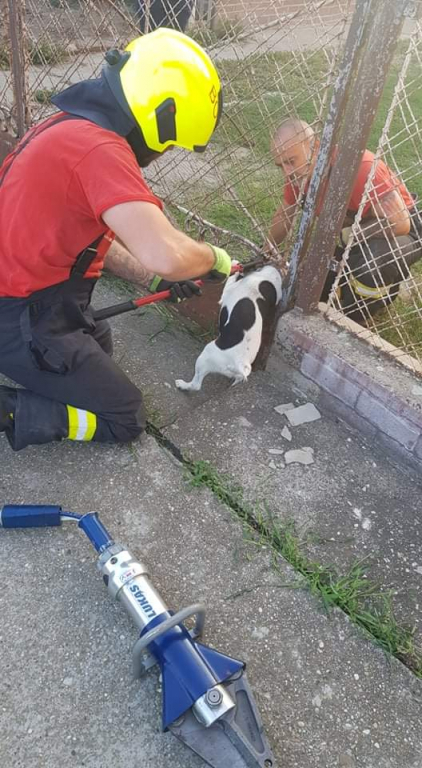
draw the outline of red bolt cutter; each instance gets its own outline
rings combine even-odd
[[[142,297],[129,300],[125,302],[103,308],[94,312],[94,319],[98,321],[131,311],[135,310],[143,306],[168,299],[171,295],[170,289]],[[244,264],[240,263],[233,266],[231,274],[239,272],[243,274],[258,269],[267,263],[264,258],[259,258]],[[202,287],[205,283],[201,280],[197,280],[195,284]]]

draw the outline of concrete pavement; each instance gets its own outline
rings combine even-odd
[[[32,448],[14,455],[0,436],[0,490],[2,503],[58,503],[79,513],[95,509],[117,539],[148,563],[153,582],[173,609],[202,599],[208,607],[205,642],[247,661],[249,678],[280,768],[422,768],[421,704],[422,684],[402,663],[387,657],[338,610],[327,616],[320,599],[309,594],[300,576],[280,557],[274,570],[268,548],[249,543],[238,517],[206,488],[190,488],[182,465],[150,436],[142,445],[108,446],[65,443]],[[306,523],[332,543],[308,543],[318,560],[347,565],[355,555],[371,555],[377,575],[407,591],[420,589],[421,576],[412,566],[418,555],[417,495],[420,488],[415,477],[321,410],[317,390],[309,390],[296,372],[273,361],[267,374],[255,374],[244,388],[228,389],[226,381],[208,381],[204,392],[191,398],[176,391],[172,379],[189,374],[202,343],[153,311],[144,316],[129,314],[113,321],[117,358],[136,383],[146,388],[152,415],[174,444],[196,460],[205,458],[243,484],[246,498],[266,497],[275,513]],[[58,530],[0,531],[0,616],[0,764],[21,768],[100,768],[199,767],[203,764],[169,734],[160,734],[160,682],[156,671],[140,682],[131,682],[131,649],[137,634],[118,605],[112,603],[96,571],[94,551],[71,523]],[[275,404],[313,402],[323,418],[291,429],[291,444],[279,436],[287,418],[273,411]],[[270,449],[313,447],[314,464],[281,466],[283,454],[269,454]],[[124,295],[105,284],[98,303],[114,303]],[[401,592],[397,603],[405,618],[418,610]]]

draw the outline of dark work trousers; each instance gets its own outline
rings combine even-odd
[[[422,258],[422,225],[416,211],[410,211],[412,218],[412,227],[410,235],[400,236],[390,243],[385,237],[372,237],[365,245],[353,247],[350,251],[344,277],[340,278],[338,295],[342,309],[349,318],[361,324],[366,324],[368,320],[397,298],[401,282],[410,276],[410,267]],[[345,250],[337,247],[334,259],[334,271],[329,271],[320,300],[327,301],[336,276],[336,262],[340,261]],[[365,287],[373,291],[374,295],[365,297]]]
[[[106,321],[95,323],[90,303],[91,295],[96,281],[76,274],[64,282],[33,293],[27,298],[0,298],[0,372],[26,389],[17,389],[16,408],[11,427],[5,431],[13,450],[19,450],[31,444],[40,444],[65,438],[103,442],[128,442],[139,436],[145,427],[146,419],[141,393],[112,360],[112,343],[110,329]]]

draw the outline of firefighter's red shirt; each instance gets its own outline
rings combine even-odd
[[[404,184],[400,182],[388,166],[381,160],[379,160],[376,169],[369,194],[369,198],[364,207],[363,212],[363,218],[369,213],[372,203],[382,200],[382,197],[393,190],[397,190],[400,194],[408,210],[414,206],[414,201]],[[363,155],[359,170],[352,191],[348,206],[348,211],[352,214],[356,214],[359,208],[364,192],[366,183],[374,161],[374,154],[367,149]],[[294,185],[287,179],[284,188],[284,200],[287,205],[294,205],[298,201],[299,193],[299,188]]]
[[[132,201],[145,201],[163,207],[161,202],[148,187],[139,168],[134,154],[125,139],[86,120],[79,119],[60,122],[34,136],[25,148],[19,151],[28,134],[11,155],[6,158],[0,170],[0,297],[25,297],[33,292],[67,279],[79,253],[102,234],[107,233],[107,228],[101,217],[103,212],[117,204]],[[96,277],[100,275],[107,247],[101,244],[98,254],[85,276]],[[38,132],[45,123],[31,130]],[[57,115],[48,120],[53,123]]]

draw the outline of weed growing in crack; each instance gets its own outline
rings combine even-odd
[[[304,582],[312,594],[321,598],[326,610],[338,608],[348,615],[351,621],[362,629],[368,637],[385,651],[401,661],[418,676],[422,678],[422,649],[416,646],[414,636],[416,630],[399,624],[394,614],[392,590],[383,591],[378,584],[368,577],[362,560],[354,564],[346,574],[340,576],[335,568],[310,559],[303,548],[303,543],[294,523],[273,520],[265,505],[252,505],[243,500],[242,489],[220,473],[207,461],[191,461],[183,459],[187,479],[192,487],[208,487],[220,501],[228,506],[242,522],[251,543],[257,546],[270,548],[274,556],[273,561],[277,568],[277,556],[281,556],[304,578]]]

